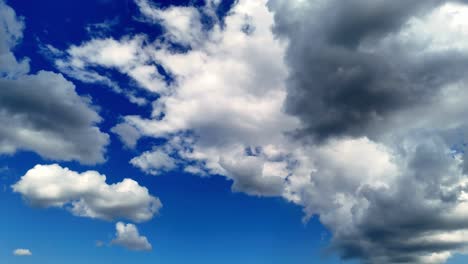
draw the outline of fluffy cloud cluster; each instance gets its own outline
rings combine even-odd
[[[14,192],[20,193],[32,206],[43,207],[54,207],[65,208],[75,215],[84,217],[97,218],[106,220],[127,219],[137,222],[150,221],[162,206],[160,200],[150,194],[146,188],[141,186],[133,180],[128,178],[118,183],[112,184],[106,184],[106,175],[102,175],[95,171],[90,171],[78,173],[67,168],[63,168],[55,164],[53,165],[37,165],[26,173],[17,183],[12,186]]]
[[[94,67],[114,69],[131,77],[143,88],[158,95],[151,116],[128,116],[113,129],[128,147],[134,147],[140,137],[152,137],[163,141],[163,145],[146,151],[132,160],[132,164],[153,175],[181,166],[189,173],[223,175],[233,181],[232,190],[258,196],[279,196],[304,207],[307,219],[315,215],[333,232],[332,247],[345,259],[359,259],[365,263],[444,263],[452,254],[468,251],[467,231],[468,187],[466,179],[467,164],[464,150],[467,124],[464,119],[468,113],[465,73],[468,66],[467,26],[468,6],[462,1],[376,1],[360,0],[340,1],[238,0],[222,22],[214,17],[217,1],[208,1],[204,7],[174,7],[159,9],[146,0],[137,0],[137,4],[146,21],[163,25],[165,36],[151,43],[145,35],[97,39],[70,47],[56,63],[67,74],[95,75]],[[202,24],[203,16],[213,16],[214,25]],[[159,65],[172,80],[166,80],[155,65]]]
[[[29,62],[27,58],[18,62],[11,49],[21,40],[24,26],[22,20],[18,18],[13,10],[2,1],[0,1],[0,121],[3,125],[0,129],[0,154],[12,154],[19,150],[34,151],[46,158],[58,160],[77,160],[83,163],[94,164],[105,160],[104,156],[105,148],[109,140],[108,135],[100,131],[96,124],[102,120],[92,106],[89,98],[79,96],[75,90],[75,86],[60,74],[45,71],[41,71],[35,74],[29,74]]]
[[[145,236],[141,236],[136,226],[132,224],[126,224],[119,221],[116,225],[116,236],[111,242],[111,244],[122,246],[131,250],[138,251],[146,251],[152,249],[152,245],[148,242],[148,240]]]

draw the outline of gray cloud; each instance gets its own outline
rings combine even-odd
[[[90,106],[89,99],[77,95],[73,84],[64,79],[62,75],[49,72],[42,71],[37,74],[24,76],[14,80],[0,79],[0,119],[3,124],[10,124],[0,128],[0,153],[12,153],[19,149],[34,151],[47,158],[59,160],[76,160],[86,163],[104,162],[105,146],[109,143],[108,135],[101,132],[94,124],[98,123],[101,119],[97,113]]]
[[[29,74],[29,63],[28,58],[18,62],[11,50],[22,38],[24,25],[21,19],[18,19],[14,11],[2,1],[0,3],[0,122],[5,125],[0,128],[0,154],[10,154],[20,150],[34,151],[46,158],[58,160],[77,160],[83,163],[92,164],[104,161],[105,146],[109,143],[109,136],[99,130],[96,124],[100,122],[101,118],[92,106],[89,98],[79,96],[75,90],[75,86],[60,74],[45,71],[41,71],[36,74]]]
[[[13,47],[22,39],[23,35],[24,23],[22,19],[17,17],[15,11],[4,3],[3,0],[0,3],[0,77],[9,76],[14,76],[24,74],[29,71],[29,64],[28,59],[25,59],[19,62],[18,62],[16,58],[11,51],[12,46]]]
[[[382,40],[401,29],[412,17],[422,15],[442,1],[369,1],[365,0],[316,2],[302,2],[300,10],[287,2],[271,0],[270,7],[279,11],[275,13],[276,24],[274,33],[289,40],[289,45],[286,59],[290,69],[290,75],[286,108],[288,112],[301,118],[305,127],[301,134],[311,136],[315,139],[324,139],[335,136],[375,136],[375,131],[382,127],[397,112],[431,102],[443,86],[457,79],[463,78],[468,67],[467,54],[456,50],[445,52],[427,52],[423,57],[413,56],[400,47],[390,47],[380,48]]]
[[[454,46],[460,34],[444,35],[445,29],[436,29],[458,13],[465,14],[460,5],[454,5],[454,1],[293,1],[269,0],[269,6],[275,13],[275,34],[289,42],[286,58],[290,71],[286,110],[301,119],[304,128],[297,130],[299,136],[310,138],[315,146],[347,138],[367,138],[385,146],[395,169],[387,168],[381,179],[369,166],[364,172],[372,176],[370,181],[363,180],[362,172],[353,170],[354,157],[341,155],[347,151],[340,145],[337,152],[346,166],[339,167],[331,156],[321,153],[315,160],[316,172],[311,174],[311,183],[300,192],[301,202],[308,216],[318,214],[322,222],[333,232],[332,249],[337,250],[344,259],[358,259],[365,263],[443,263],[455,252],[467,252],[466,200],[466,155],[451,155],[453,142],[457,143],[457,132],[463,137],[467,134],[464,117],[468,112],[464,104],[453,98],[465,98],[466,82],[465,73],[468,66],[468,52],[465,46]],[[354,149],[355,153],[364,159],[373,154]],[[422,28],[433,30],[426,35]]]

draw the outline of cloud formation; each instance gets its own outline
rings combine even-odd
[[[29,74],[29,62],[27,58],[18,62],[11,50],[21,40],[24,24],[22,20],[17,18],[15,12],[1,0],[0,2],[0,120],[1,124],[9,124],[0,128],[0,154],[12,154],[19,150],[33,151],[48,159],[61,160],[75,160],[88,164],[100,163],[104,161],[105,148],[109,140],[109,136],[99,130],[96,124],[100,122],[101,118],[92,106],[89,98],[79,96],[75,90],[75,86],[60,74],[46,71],[40,71],[35,74]]]
[[[467,198],[465,139],[467,132],[465,118],[468,113],[466,84],[468,7],[464,1],[381,1],[353,0],[347,2],[287,0],[238,1],[222,22],[217,21],[206,29],[197,19],[214,7],[212,1],[202,8],[184,7],[157,8],[148,1],[138,0],[137,5],[149,23],[161,25],[166,34],[152,43],[143,34],[115,39],[96,39],[70,47],[62,60],[68,67],[92,74],[85,65],[99,66],[100,70],[113,69],[129,75],[132,69],[141,69],[142,75],[132,75],[142,87],[158,96],[152,104],[153,110],[150,116],[127,116],[113,129],[128,147],[135,147],[141,137],[153,137],[164,143],[155,149],[149,149],[133,159],[132,163],[147,173],[155,174],[180,166],[187,172],[199,175],[221,175],[233,181],[232,190],[258,196],[279,196],[304,208],[305,220],[316,215],[333,234],[330,247],[346,259],[358,259],[365,263],[443,263],[453,254],[466,252],[468,245],[466,238]],[[126,50],[127,58],[112,59],[110,47]],[[159,65],[173,79],[166,84],[153,66]],[[173,44],[184,46],[183,50],[174,49]]]
[[[464,253],[467,248],[467,240],[462,237],[468,227],[462,223],[466,221],[466,168],[464,151],[456,147],[465,144],[466,124],[463,117],[468,111],[463,99],[468,95],[465,88],[468,50],[465,44],[468,8],[463,1],[346,1],[293,1],[271,0],[268,5],[275,14],[275,35],[289,42],[285,57],[290,70],[287,83],[288,95],[285,102],[287,112],[300,118],[303,126],[295,131],[297,136],[311,139],[322,147],[341,142],[333,152],[320,152],[315,161],[316,170],[310,178],[310,182],[300,187],[299,203],[303,205],[308,215],[318,214],[320,219],[333,233],[332,247],[346,259],[359,259],[366,263],[443,263],[455,252]],[[372,153],[361,148],[367,145],[376,147],[380,151]],[[352,141],[352,149],[341,144]],[[367,138],[355,141],[347,138]]]
[[[122,222],[118,222],[116,225],[116,236],[111,242],[111,244],[118,245],[126,248],[130,250],[139,251],[147,251],[152,250],[152,245],[148,241],[148,240],[145,236],[141,236],[136,226],[132,224],[126,224]]]
[[[111,220],[126,219],[138,222],[150,221],[156,213],[157,214],[162,205],[159,199],[149,194],[148,189],[139,185],[136,181],[127,178],[120,182],[112,184],[106,184],[106,175],[102,175],[95,171],[88,171],[80,173],[62,167],[56,164],[51,165],[37,165],[26,173],[17,183],[12,186],[14,192],[21,194],[27,201],[32,206],[44,208],[51,207],[55,207],[67,209],[74,215],[83,217],[96,218],[111,221]]]
[[[430,107],[436,104],[442,91],[446,86],[462,80],[467,69],[466,47],[454,48],[449,43],[462,43],[456,39],[463,30],[461,18],[467,9],[460,4],[448,3],[440,6],[438,1],[377,1],[357,0],[344,3],[337,1],[294,2],[272,0],[269,4],[275,12],[275,34],[290,41],[286,56],[290,71],[286,109],[289,113],[300,117],[304,124],[303,134],[320,140],[335,136],[374,136],[396,126],[393,119],[398,118],[405,112],[412,114],[415,108]],[[441,15],[452,21],[442,31],[440,27]],[[441,39],[445,42],[442,50],[435,47]],[[323,14],[330,14],[326,18]],[[429,28],[423,29],[429,24]]]

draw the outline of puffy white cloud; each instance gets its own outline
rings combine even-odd
[[[148,240],[145,236],[141,236],[136,226],[132,224],[126,224],[119,221],[116,225],[116,237],[110,243],[121,246],[131,250],[140,251],[147,251],[152,249],[152,245],[148,241]]]
[[[43,207],[54,207],[65,208],[75,215],[84,217],[97,218],[106,220],[127,219],[137,222],[149,221],[159,210],[162,206],[160,200],[149,193],[147,188],[140,186],[136,181],[127,178],[120,182],[112,184],[106,184],[106,175],[102,175],[95,171],[88,171],[80,173],[55,165],[37,165],[26,173],[17,183],[12,186],[14,192],[20,193],[32,206]]]
[[[32,252],[28,249],[16,249],[13,251],[13,255],[18,256],[31,256],[32,254]]]
[[[99,130],[96,124],[100,122],[101,118],[92,106],[89,98],[79,96],[75,90],[75,86],[60,74],[44,71],[28,75],[29,69],[29,62],[27,58],[18,63],[11,50],[22,38],[24,24],[22,20],[18,19],[14,11],[2,1],[0,1],[0,121],[3,125],[0,129],[0,154],[12,154],[19,150],[34,151],[46,158],[58,160],[75,160],[89,164],[99,163],[104,161],[105,146],[109,143],[109,136]]]

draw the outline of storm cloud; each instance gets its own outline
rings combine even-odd
[[[309,139],[311,144],[330,146],[330,142],[368,138],[368,143],[381,145],[391,164],[382,174],[370,171],[374,166],[370,165],[362,172],[353,170],[354,157],[343,156],[343,145],[338,152],[346,165],[337,165],[331,156],[320,154],[316,160],[317,172],[312,174],[310,186],[302,188],[301,200],[308,215],[318,215],[322,222],[334,233],[331,248],[338,251],[343,259],[359,259],[364,263],[443,263],[455,252],[465,252],[467,247],[466,232],[466,170],[464,150],[453,146],[463,144],[466,133],[466,121],[464,117],[468,112],[464,102],[467,94],[465,77],[468,65],[468,50],[465,44],[468,6],[462,1],[293,1],[269,0],[269,7],[275,14],[274,34],[290,43],[285,56],[290,72],[287,83],[286,111],[302,120],[302,127],[296,130],[296,137]],[[369,152],[354,150],[355,155],[369,156]],[[363,179],[361,173],[369,173],[370,181]]]
[[[275,12],[275,33],[282,38],[286,38],[289,42],[286,58],[290,71],[286,104],[286,112],[300,117],[305,126],[298,134],[320,140],[338,136],[362,136],[375,137],[378,131],[387,126],[394,116],[402,111],[433,103],[441,89],[455,80],[463,79],[468,68],[467,51],[457,49],[428,51],[416,56],[415,50],[403,38],[399,39],[398,33],[412,21],[422,17],[440,5],[441,1],[378,1],[356,0],[343,2],[339,1],[277,1],[273,0],[268,3]]]

